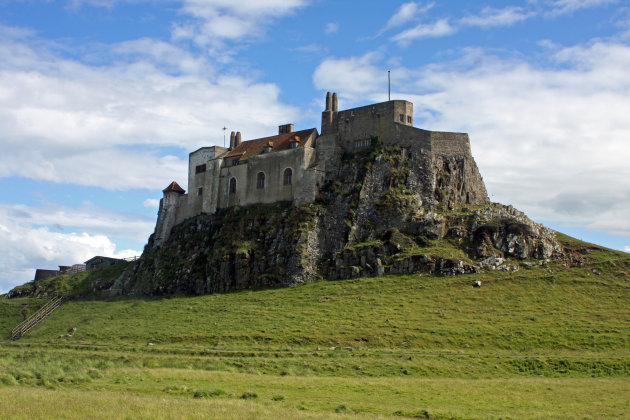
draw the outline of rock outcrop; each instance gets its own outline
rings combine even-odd
[[[157,247],[150,239],[140,260],[123,274],[110,289],[126,294],[214,293],[256,287],[292,286],[319,278],[346,278],[394,273],[431,273],[445,275],[473,273],[483,268],[481,261],[491,256],[533,259],[562,258],[563,250],[556,240],[554,232],[532,221],[511,206],[490,203],[483,182],[471,155],[439,155],[415,147],[385,146],[374,140],[371,148],[356,155],[344,155],[337,164],[337,169],[320,188],[316,201],[299,207],[283,203],[223,209],[211,215],[199,215],[174,227],[168,240]]]

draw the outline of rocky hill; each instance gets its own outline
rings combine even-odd
[[[111,293],[133,294],[212,293],[255,287],[291,286],[321,278],[346,278],[394,273],[433,273],[445,275],[472,273],[486,267],[495,268],[507,257],[519,260],[556,260],[568,265],[578,263],[578,257],[568,255],[555,238],[555,232],[532,221],[511,206],[490,203],[481,177],[471,155],[441,155],[412,147],[384,146],[374,138],[370,149],[354,155],[340,154],[335,171],[321,187],[316,201],[300,207],[285,203],[228,208],[211,215],[200,215],[175,226],[168,240],[158,247],[150,237],[141,259],[125,271],[109,288]],[[500,266],[505,270],[518,270],[519,263]]]

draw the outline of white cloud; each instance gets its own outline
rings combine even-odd
[[[144,200],[143,205],[144,207],[153,208],[159,208],[159,204],[160,200],[158,199],[149,199],[151,198]]]
[[[199,45],[222,49],[224,40],[248,40],[255,39],[264,33],[265,27],[274,20],[280,17],[291,13],[307,4],[307,0],[243,0],[239,1],[227,0],[182,0],[182,12],[192,17],[193,21],[188,24],[175,26],[174,36],[180,38],[184,37],[193,39]]]
[[[198,74],[215,75],[215,70],[207,61],[203,56],[194,55],[189,51],[183,49],[169,43],[149,38],[142,38],[137,40],[125,41],[114,46],[113,51],[114,53],[127,56],[136,61],[144,59],[164,70],[172,74]]]
[[[339,58],[326,58],[315,70],[313,76],[313,83],[317,89],[332,90],[337,90],[346,98],[366,97],[376,90],[379,79],[385,73],[373,64],[381,56],[376,53],[369,53],[364,56],[338,59]]]
[[[52,50],[38,46],[38,41],[27,38],[16,39],[8,31],[0,32],[0,124],[3,128],[0,139],[3,152],[0,156],[0,177],[16,176],[82,185],[99,186],[110,189],[161,188],[186,173],[187,161],[162,151],[166,147],[176,147],[186,151],[202,146],[223,144],[223,126],[241,131],[246,139],[268,134],[276,128],[271,121],[297,119],[297,110],[278,103],[279,88],[275,85],[255,82],[242,77],[214,75],[205,62],[172,45],[146,39],[115,45],[109,53],[127,59],[129,54],[144,50],[144,54],[129,63],[119,59],[114,65],[96,67],[58,57]]]
[[[456,28],[450,25],[448,19],[444,18],[428,24],[422,23],[412,28],[406,30],[392,37],[391,39],[403,45],[405,45],[416,39],[432,38],[450,35],[456,32]]]
[[[410,1],[412,2],[403,3],[389,19],[385,26],[381,28],[375,37],[378,37],[390,29],[402,26],[407,23],[416,20],[420,15],[424,14],[434,7],[435,3],[434,2],[428,3],[423,6],[421,2]]]
[[[515,205],[535,219],[582,226],[614,235],[630,235],[630,221],[627,216],[630,206],[630,187],[626,180],[630,178],[630,149],[627,145],[630,128],[630,101],[630,79],[626,76],[630,64],[630,46],[611,42],[600,41],[585,45],[558,49],[550,59],[554,66],[543,68],[521,61],[490,56],[479,50],[467,50],[460,60],[435,64],[416,69],[394,68],[393,98],[410,99],[414,104],[416,125],[430,130],[461,131],[470,133],[473,153],[483,175],[492,200]],[[364,100],[363,104],[377,98],[384,99],[378,54],[360,57],[326,59],[314,73],[315,87],[344,92],[349,85],[353,101]],[[362,81],[355,84],[351,77],[356,71]]]
[[[16,285],[22,284],[33,279],[36,268],[56,269],[58,265],[70,265],[83,262],[96,255],[100,255],[123,258],[140,254],[141,250],[126,249],[119,251],[110,238],[117,235],[123,235],[144,242],[153,228],[153,222],[138,216],[96,208],[73,208],[58,206],[48,206],[36,207],[0,203],[0,275],[0,293],[6,292]],[[53,224],[56,228],[45,226]]]
[[[400,26],[416,18],[420,14],[425,13],[432,8],[436,4],[432,2],[422,7],[420,2],[416,2],[412,1],[412,2],[403,3],[399,8],[395,14],[389,19],[384,29],[385,30],[395,27]]]
[[[630,253],[630,244],[629,246],[625,246],[623,249],[624,252]]]
[[[53,226],[64,232],[71,231],[87,231],[94,235],[100,235],[110,237],[123,237],[144,242],[152,232],[155,224],[155,219],[120,211],[105,209],[87,204],[81,207],[72,207],[49,204],[44,204],[40,206],[30,206],[19,204],[0,203],[0,224],[5,224],[25,226]]]
[[[551,15],[559,15],[573,12],[581,9],[601,6],[618,3],[618,0],[556,0],[551,2]]]
[[[472,15],[461,18],[460,23],[470,26],[478,26],[484,28],[503,26],[508,26],[533,16],[535,14],[531,13],[525,12],[523,8],[511,6],[503,9],[497,9],[489,7],[482,9],[479,15]]]
[[[339,23],[337,22],[329,22],[331,23],[327,23],[325,26],[324,32],[327,34],[332,34],[337,32],[339,28]]]

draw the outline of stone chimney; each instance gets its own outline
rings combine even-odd
[[[236,134],[233,130],[230,135],[230,150],[233,150],[235,146],[235,144],[234,146]]]
[[[337,132],[337,126],[338,122],[337,120],[338,104],[337,93],[327,92],[326,97],[326,108],[322,113],[321,134],[333,133]]]
[[[235,140],[234,145],[235,148],[239,146],[241,143],[241,133],[242,132],[238,131],[235,136]]]
[[[278,134],[292,133],[294,130],[294,124],[286,124],[284,125],[280,125],[278,130]]]

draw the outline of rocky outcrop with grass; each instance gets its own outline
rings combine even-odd
[[[511,206],[490,203],[481,177],[471,155],[444,156],[411,147],[385,147],[374,140],[371,148],[361,153],[341,156],[332,175],[321,188],[316,201],[299,207],[281,203],[224,209],[212,215],[201,215],[190,219],[174,228],[168,241],[158,247],[150,239],[141,259],[124,273],[110,289],[123,294],[215,293],[248,288],[290,286],[321,278],[347,278],[395,273],[426,273],[446,275],[473,273],[483,268],[481,261],[491,256],[541,260],[563,257],[563,249],[556,240],[554,232],[532,221]]]

